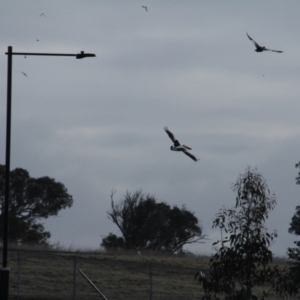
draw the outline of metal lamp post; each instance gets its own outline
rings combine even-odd
[[[0,270],[0,300],[8,300],[9,290],[9,273],[10,269],[7,265],[8,243],[8,225],[9,205],[10,183],[10,156],[11,134],[11,105],[12,83],[12,55],[37,56],[75,56],[78,60],[87,57],[95,57],[95,54],[81,52],[77,54],[50,53],[37,53],[17,52],[13,52],[12,46],[8,46],[8,51],[4,54],[6,54],[8,58],[7,81],[7,99],[6,132],[6,152],[5,175],[5,189],[4,210],[2,211],[3,219],[3,254],[2,267]]]

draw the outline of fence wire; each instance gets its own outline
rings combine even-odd
[[[9,299],[32,300],[52,300],[61,299],[84,300],[103,299],[97,289],[108,299],[113,300],[125,299],[138,300],[145,299],[156,300],[199,299],[202,294],[201,288],[194,280],[194,275],[200,268],[193,268],[182,265],[174,265],[163,260],[157,259],[153,260],[149,257],[135,256],[137,257],[89,253],[76,253],[47,251],[9,250],[8,266],[10,267]],[[79,268],[97,288],[96,290],[80,273]]]

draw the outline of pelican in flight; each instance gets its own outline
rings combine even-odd
[[[192,159],[197,162],[200,159],[197,159],[194,155],[187,151],[193,149],[185,145],[181,145],[179,141],[175,138],[174,134],[170,131],[169,131],[168,127],[164,127],[164,129],[174,144],[175,145],[170,147],[170,149],[173,151],[181,151]]]
[[[142,9],[143,7],[146,11],[147,13],[148,11],[147,6],[142,6]]]
[[[21,72],[24,76],[28,77],[27,74],[21,71]]]
[[[264,46],[261,46],[248,35],[248,33],[246,33],[248,37],[254,44],[256,48],[255,51],[257,52],[270,51],[279,53],[283,53],[283,51],[269,49]]]

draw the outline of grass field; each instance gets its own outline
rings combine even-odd
[[[209,269],[209,257],[190,257],[160,256],[151,254],[113,253],[109,254],[101,252],[74,252],[9,249],[8,264],[10,268],[10,299],[18,299],[27,300],[32,299],[43,300],[70,299],[83,300],[103,299],[80,273],[78,269],[82,270],[105,296],[110,300],[128,299],[133,300],[153,299],[158,300],[201,299],[202,289],[194,280],[195,273],[199,270],[205,271]],[[283,266],[287,262],[283,259],[275,259],[275,263]]]

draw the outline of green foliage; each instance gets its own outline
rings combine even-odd
[[[300,241],[294,241],[295,247],[288,247],[287,254],[290,260],[291,260],[290,267],[285,273],[278,281],[277,289],[280,294],[285,295],[294,295],[298,294],[300,286]],[[296,211],[294,215],[291,220],[290,227],[288,230],[289,233],[294,234],[299,237],[300,233],[300,206],[296,206]],[[300,174],[299,172],[296,178],[296,184],[300,184]],[[299,168],[300,166],[300,162],[294,167]]]
[[[28,171],[17,167],[15,170],[10,171],[10,183],[9,206],[9,238],[10,242],[16,242],[36,244],[45,244],[48,238],[50,238],[50,233],[45,231],[43,225],[37,222],[39,219],[57,215],[60,210],[72,206],[73,202],[72,196],[68,194],[67,190],[63,184],[49,177],[31,178]],[[0,209],[2,213],[4,206],[5,182],[5,166],[0,164]],[[0,239],[3,235],[3,215],[0,213]]]
[[[227,299],[257,299],[257,296],[253,294],[253,287],[269,283],[272,291],[273,287],[272,283],[274,278],[279,271],[269,266],[272,261],[272,252],[268,249],[271,243],[277,236],[276,230],[272,233],[268,233],[264,223],[268,216],[269,211],[274,209],[276,202],[275,196],[271,195],[266,183],[261,174],[254,170],[247,168],[245,174],[239,176],[238,180],[233,186],[233,190],[237,192],[236,203],[235,207],[231,209],[222,208],[216,216],[216,218],[213,222],[213,228],[219,228],[221,232],[221,240],[214,243],[214,245],[219,247],[210,260],[211,268],[209,276],[197,276],[199,282],[202,283],[205,293],[204,299],[219,299],[218,295],[224,293]],[[262,298],[267,297],[270,290],[263,292]]]
[[[297,177],[296,178],[296,184],[300,184],[300,172],[299,172]],[[296,168],[300,168],[300,162],[295,165]]]
[[[288,256],[292,261],[290,269],[290,277],[293,278],[295,283],[300,283],[300,242],[298,241],[294,241],[294,243],[296,247],[289,247],[287,251]],[[300,235],[300,206],[296,206],[296,211],[292,219],[290,224],[289,233],[294,234],[298,236]]]
[[[291,261],[289,264],[289,268],[283,270],[276,275],[274,282],[274,289],[280,296],[285,298],[295,296],[299,294],[300,282],[300,242],[293,242],[298,246],[295,248],[288,248],[287,254]]]
[[[9,242],[20,242],[26,244],[38,244],[43,245],[47,244],[47,241],[51,236],[50,232],[44,230],[44,226],[31,219],[23,220],[19,218],[14,215],[9,215]],[[0,216],[0,227],[2,231],[3,218],[4,217]]]
[[[120,250],[124,248],[124,241],[122,237],[118,237],[114,234],[110,233],[107,237],[103,238],[102,241],[101,245],[104,249],[109,250]]]
[[[284,278],[281,278],[280,283],[277,288],[280,294],[294,295],[298,294],[300,286],[300,241],[294,241],[295,247],[289,247],[287,250],[287,255],[291,261],[289,270],[285,274]],[[289,233],[294,234],[298,236],[300,235],[300,206],[296,206],[296,211],[292,219],[290,224]],[[300,176],[297,179],[297,184],[299,184]],[[299,167],[298,163],[295,167]]]
[[[300,206],[297,206],[296,209],[296,211],[294,215],[290,224],[289,233],[297,235],[300,235]]]
[[[273,276],[272,285],[274,291],[282,297],[286,299],[290,297],[294,297],[298,295],[299,283],[298,278],[293,275],[297,275],[294,272],[291,268],[286,268],[282,270],[279,270],[276,266],[275,268],[275,275]]]
[[[172,208],[164,202],[157,203],[154,197],[149,195],[143,195],[142,191],[137,191],[133,194],[127,192],[124,198],[119,204],[115,204],[113,198],[115,191],[112,191],[111,198],[111,211],[107,212],[109,217],[117,226],[122,234],[123,243],[122,247],[127,250],[140,249],[148,249],[154,251],[160,250],[172,253],[180,252],[185,244],[198,242],[204,238],[201,227],[199,226],[197,217],[183,206],[181,209],[175,206]],[[102,245],[107,249],[115,245],[116,239],[113,235],[110,235],[102,240]],[[121,244],[117,244],[119,248]]]

